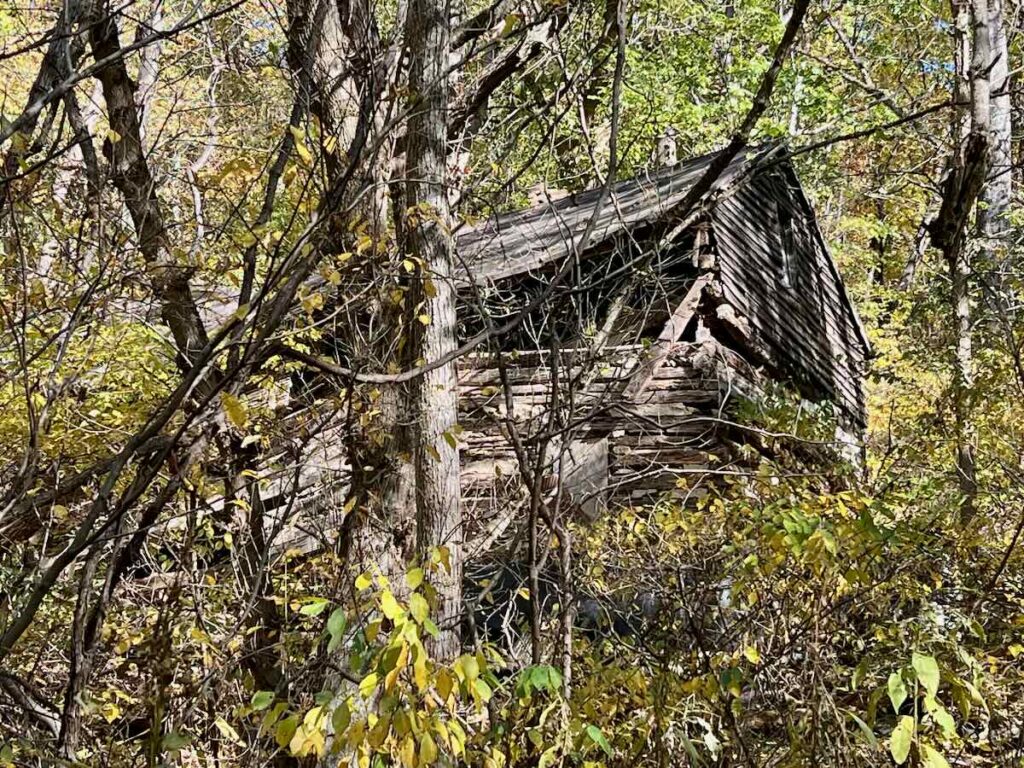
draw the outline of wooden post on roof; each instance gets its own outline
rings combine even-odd
[[[677,165],[678,159],[677,144],[676,140],[677,132],[671,125],[656,141],[655,155],[656,165],[661,168]]]

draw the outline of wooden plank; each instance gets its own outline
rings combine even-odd
[[[607,437],[598,440],[582,441],[571,441],[561,457],[561,476],[562,488],[573,502],[579,505],[582,512],[591,520],[595,519],[606,510],[605,490],[608,482],[609,462],[609,449]]]
[[[673,312],[651,349],[651,356],[640,365],[627,385],[623,393],[625,399],[633,401],[644,391],[664,364],[697,309],[705,287],[714,279],[710,273],[698,277]]]

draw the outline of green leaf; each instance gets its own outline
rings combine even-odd
[[[293,714],[280,721],[275,729],[275,733],[274,738],[279,747],[284,748],[289,744],[295,733],[299,724],[299,719],[297,715]]]
[[[865,721],[852,712],[846,713],[851,717],[860,730],[866,741],[872,748],[877,748],[878,744],[877,740],[872,730]]]
[[[925,744],[922,748],[922,768],[950,768],[950,765],[943,755],[932,747]]]
[[[272,691],[258,691],[252,696],[251,703],[252,710],[261,711],[267,708],[273,703],[275,696]]]
[[[546,768],[551,765],[556,761],[558,754],[558,746],[551,746],[542,753],[538,762],[538,768]]]
[[[609,743],[600,728],[595,725],[591,724],[586,726],[585,732],[589,739],[596,744],[610,757],[613,755],[613,751]]]
[[[511,13],[506,15],[500,34],[502,38],[507,37],[514,30],[519,19],[519,15],[515,13]]]
[[[323,612],[329,604],[327,600],[322,598],[314,598],[299,609],[299,613],[307,616],[314,617]]]
[[[327,622],[327,630],[332,638],[340,638],[344,633],[347,623],[346,614],[342,608],[337,608],[331,614]]]
[[[489,702],[493,694],[492,690],[488,684],[481,678],[477,678],[474,682],[474,688],[477,694],[484,703]]]
[[[918,680],[930,695],[935,696],[938,691],[940,679],[939,669],[936,661],[934,657],[915,652],[912,657],[912,665],[917,675]]]
[[[332,714],[332,726],[334,734],[342,734],[347,728],[351,719],[351,713],[347,701],[342,703],[335,708]]]
[[[889,751],[897,765],[902,765],[908,758],[914,738],[915,726],[915,722],[913,718],[908,716],[902,716],[892,733],[890,739]]]
[[[907,692],[906,687],[899,672],[894,672],[888,677],[887,687],[889,698],[892,704],[894,712],[898,713],[901,706],[907,697]]]
[[[856,690],[863,681],[867,671],[868,665],[868,661],[865,657],[856,667],[851,677],[851,690]]]
[[[956,734],[956,724],[951,714],[936,700],[929,695],[924,698],[925,709],[936,723],[940,726],[946,736],[952,736]]]

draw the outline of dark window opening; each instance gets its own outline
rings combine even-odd
[[[784,287],[791,288],[795,286],[795,271],[797,254],[793,215],[783,204],[777,204],[777,216],[780,229],[779,280]]]

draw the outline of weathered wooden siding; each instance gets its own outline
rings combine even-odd
[[[564,433],[562,445],[599,444],[607,470],[605,503],[622,504],[649,499],[673,488],[681,477],[702,474],[728,463],[734,446],[723,423],[742,398],[754,394],[753,374],[739,356],[711,341],[678,345],[639,397],[623,397],[623,392],[642,355],[642,346],[617,348],[583,392],[575,393],[572,412],[564,414],[563,424],[576,425]],[[463,449],[464,501],[476,510],[495,500],[494,484],[508,492],[517,490],[506,481],[517,465],[507,437],[507,407],[499,372],[490,362],[478,361],[479,367],[464,366],[459,380]],[[540,360],[521,360],[507,372],[516,424],[527,442],[548,427],[544,416],[550,403],[551,367]],[[559,468],[555,457],[546,472],[554,476],[561,470],[563,484],[578,470],[575,456],[572,465]],[[567,382],[579,372],[570,368],[560,372],[559,380]],[[593,488],[594,473],[581,470],[588,488]],[[568,386],[559,397],[564,404],[568,399]],[[599,460],[594,451],[589,452],[587,461]]]
[[[720,280],[726,300],[749,325],[757,342],[769,350],[782,374],[791,377],[805,395],[816,400],[828,399],[838,404],[847,422],[863,428],[865,416],[861,377],[867,350],[855,315],[830,256],[820,238],[813,215],[788,166],[778,166],[758,174],[713,208],[712,217]],[[788,286],[784,278],[783,243],[780,210],[791,217],[793,234]]]

